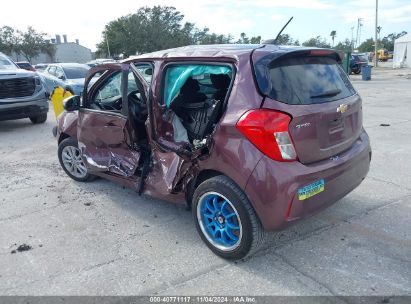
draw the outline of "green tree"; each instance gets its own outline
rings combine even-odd
[[[98,55],[107,54],[107,39],[111,53],[129,56],[138,53],[144,53],[191,44],[218,43],[224,43],[231,37],[209,33],[209,29],[205,28],[201,30],[195,27],[193,23],[187,22],[183,24],[183,15],[173,7],[167,6],[155,6],[153,7],[142,7],[136,13],[121,17],[107,24],[103,33],[103,41],[97,45],[97,51]]]
[[[16,31],[11,27],[9,26],[4,26],[0,28],[0,51],[4,52],[5,54],[10,55],[14,52],[18,54],[20,53],[19,47],[20,43],[20,38]]]
[[[261,36],[257,36],[249,38],[247,36],[243,31],[240,35],[240,37],[237,41],[236,43],[239,44],[256,44],[260,43],[261,39]]]
[[[331,31],[330,35],[332,39],[332,47],[334,47],[334,42],[336,35],[336,31],[334,30],[332,31]]]
[[[347,39],[343,40],[345,41],[340,41],[334,48],[337,50],[342,50],[340,51],[348,52],[352,50],[352,44],[351,40]]]
[[[296,45],[296,46],[300,45],[299,41],[298,40],[294,40],[289,34],[282,34],[278,37],[277,42],[277,44],[280,45]]]
[[[46,34],[44,33],[38,32],[32,27],[28,27],[26,31],[22,31],[16,30],[9,26],[3,26],[0,30],[0,51],[1,51],[9,55],[16,54],[16,56],[22,55],[29,61],[41,53],[45,53],[53,58],[55,53],[55,46],[49,43],[45,38]]]
[[[173,7],[163,6],[156,6],[152,7],[142,7],[136,13],[121,17],[107,24],[103,33],[103,41],[97,45],[98,53],[103,54],[107,54],[107,40],[111,52],[115,54],[123,54],[127,56],[139,53],[144,53],[166,48],[178,46],[183,42],[189,41],[190,37],[186,34],[191,32],[192,28],[191,24],[182,25],[182,20],[184,16]]]
[[[374,47],[375,43],[373,38],[368,38],[359,45],[357,49],[358,49],[359,52],[370,52],[374,51]]]
[[[108,56],[108,52],[107,43],[111,54],[118,55],[122,54],[127,57],[134,54],[145,53],[163,49],[194,44],[224,44],[233,42],[233,37],[230,35],[224,35],[213,33],[207,27],[200,29],[196,27],[194,23],[188,22],[183,23],[184,16],[173,7],[165,6],[141,7],[136,13],[124,16],[110,22],[106,25],[102,35],[102,40],[97,46],[96,56]],[[249,38],[243,32],[237,43],[259,43],[261,37],[259,36]]]
[[[386,36],[381,39],[381,47],[385,48],[389,51],[393,51],[394,47],[394,44],[395,40],[408,33],[405,31],[403,31],[399,33],[392,33]]]
[[[332,47],[327,43],[325,39],[320,36],[316,36],[315,38],[311,38],[303,43],[302,45],[304,46],[311,47],[328,48]]]
[[[41,53],[45,53],[52,57],[54,56],[55,50],[54,46],[48,42],[46,42],[45,38],[46,34],[41,32],[37,32],[33,27],[29,26],[25,32],[21,31],[17,31],[19,38],[19,50],[22,55],[30,62],[31,62],[33,58],[37,56]]]

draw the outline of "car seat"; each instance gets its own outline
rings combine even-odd
[[[183,125],[186,129],[190,140],[198,139],[201,140],[212,131],[212,127],[215,122],[219,112],[221,101],[219,100],[207,100],[207,96],[204,94],[199,92],[200,88],[198,81],[193,79],[190,77],[183,86],[180,91],[180,93],[173,102],[171,107],[176,114],[180,117]]]
[[[145,140],[147,137],[147,133],[145,127],[145,122],[147,118],[148,114],[147,107],[145,103],[137,97],[138,90],[130,92],[127,97],[129,108],[130,122],[138,137],[138,141]]]

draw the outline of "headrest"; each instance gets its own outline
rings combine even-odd
[[[226,74],[210,74],[210,78],[212,83],[216,88],[221,89],[227,89],[229,85],[231,80],[229,76]]]
[[[180,90],[182,94],[188,94],[198,92],[200,88],[198,81],[194,79],[191,77],[190,76]]]

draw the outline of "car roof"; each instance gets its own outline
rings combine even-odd
[[[51,63],[53,64],[49,64],[49,66],[59,66],[64,68],[65,67],[69,68],[70,67],[89,67],[85,64],[73,63]]]
[[[245,53],[249,53],[257,48],[261,48],[263,46],[259,44],[223,44],[219,45],[192,45],[181,47],[163,50],[139,55],[128,58],[123,61],[128,61],[136,59],[147,58],[165,58],[188,57],[231,57],[240,55]]]
[[[135,56],[131,56],[121,62],[130,62],[139,59],[150,59],[173,58],[211,58],[231,58],[236,59],[240,56],[247,56],[255,50],[262,53],[276,53],[280,56],[286,53],[296,51],[318,49],[312,47],[290,46],[286,46],[270,44],[221,44],[217,45],[192,45],[143,54]],[[335,50],[329,50],[335,52]]]

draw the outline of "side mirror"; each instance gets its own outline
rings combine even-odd
[[[62,81],[66,80],[65,76],[63,75],[61,75],[57,78],[62,80],[64,80]]]
[[[76,95],[73,95],[63,100],[63,106],[66,111],[75,111],[80,109],[80,96]]]

